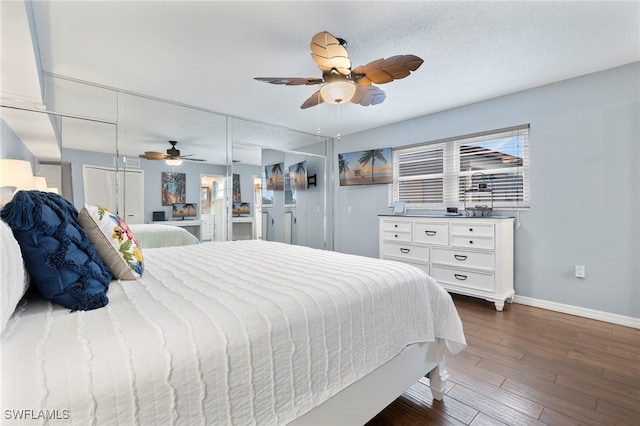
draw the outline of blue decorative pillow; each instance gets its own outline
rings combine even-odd
[[[112,275],[108,268],[97,254],[92,244],[77,221],[78,212],[73,205],[55,193],[36,191],[19,191],[0,213],[3,220],[11,227],[18,242],[28,271],[34,283],[45,298],[73,310],[90,310],[105,306],[109,302],[106,294]]]

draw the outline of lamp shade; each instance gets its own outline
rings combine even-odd
[[[35,185],[30,161],[7,159],[0,159],[0,187],[12,187],[16,190],[31,190],[35,189]]]
[[[34,186],[36,190],[43,191],[47,191],[47,185],[46,178],[41,176],[34,176],[33,178],[34,182]]]
[[[33,190],[35,187],[31,165],[29,161],[9,159],[0,159],[0,205],[5,206],[12,198],[16,191],[21,190]]]
[[[172,166],[178,166],[182,164],[182,160],[180,159],[169,159],[165,160],[166,164]]]
[[[348,81],[335,81],[324,84],[320,89],[320,93],[325,102],[333,104],[338,104],[348,102],[352,99],[355,93],[356,89],[355,83]]]

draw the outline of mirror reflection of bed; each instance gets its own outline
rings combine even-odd
[[[147,249],[163,247],[174,247],[186,245],[201,244],[200,240],[194,233],[187,228],[179,226],[155,223],[156,224],[133,224],[129,226],[143,252]]]

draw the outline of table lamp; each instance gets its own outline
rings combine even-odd
[[[29,161],[9,159],[0,159],[0,176],[1,204],[4,205],[10,201],[17,190],[31,190],[35,189],[35,185],[33,175],[31,164]]]

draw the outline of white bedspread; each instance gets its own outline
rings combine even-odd
[[[129,227],[135,236],[139,246],[141,249],[178,246],[184,245],[199,244],[199,239],[185,229],[177,226],[158,224],[130,224]]]
[[[73,313],[35,297],[17,310],[1,337],[2,425],[44,423],[44,417],[54,417],[50,424],[144,425],[195,424],[273,425],[289,423],[396,355],[409,344],[443,338],[454,353],[465,346],[461,323],[449,295],[422,271],[402,263],[348,255],[290,245],[252,240],[145,250],[146,267],[142,281],[113,282],[108,293],[111,302],[103,309]]]

